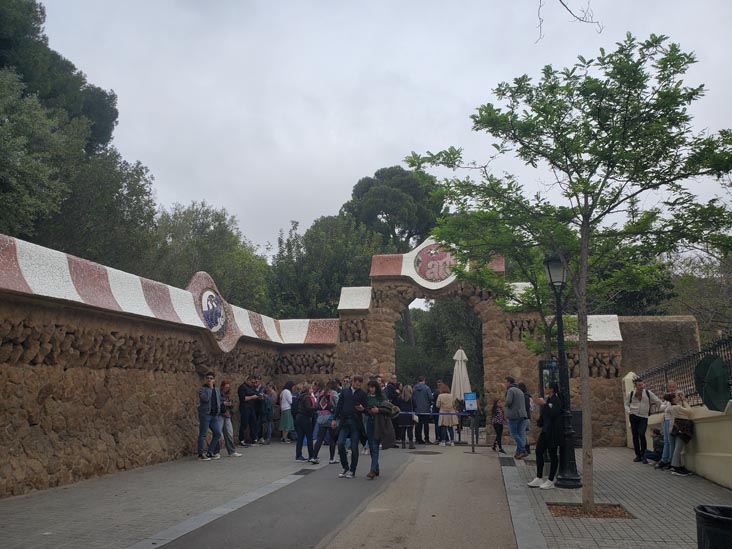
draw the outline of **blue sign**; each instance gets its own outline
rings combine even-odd
[[[468,393],[464,393],[464,397],[465,409],[467,411],[477,411],[477,396],[475,392]]]

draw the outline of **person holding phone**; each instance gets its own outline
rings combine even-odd
[[[558,468],[558,449],[561,443],[562,433],[562,415],[563,407],[562,402],[558,395],[559,390],[557,382],[551,381],[545,387],[546,400],[536,395],[533,400],[541,406],[540,417],[537,425],[542,428],[535,450],[537,470],[536,477],[528,483],[528,487],[537,487],[544,490],[554,488],[554,481]],[[547,480],[543,480],[544,456],[546,450],[550,456],[550,472]]]

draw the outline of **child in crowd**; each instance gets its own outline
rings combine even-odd
[[[501,398],[495,399],[491,411],[491,422],[495,432],[496,437],[492,447],[493,451],[499,450],[497,451],[500,453],[506,454],[502,447],[502,439],[503,429],[507,422],[502,404],[504,403]]]
[[[654,461],[660,464],[662,457],[664,446],[664,436],[660,429],[656,428],[652,429],[653,451],[649,450],[646,450],[645,455],[646,459]]]

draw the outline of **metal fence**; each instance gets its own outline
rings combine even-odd
[[[717,355],[722,359],[727,371],[730,389],[730,396],[732,400],[732,334],[715,341],[701,348],[701,349],[673,359],[658,367],[647,370],[641,374],[648,389],[661,398],[666,393],[668,380],[676,381],[677,389],[685,393],[688,403],[692,406],[702,406],[701,396],[697,392],[694,379],[694,372],[697,365],[704,356],[711,355]]]

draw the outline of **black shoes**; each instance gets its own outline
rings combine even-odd
[[[633,460],[633,462],[641,462],[641,458],[640,456],[636,456]]]

